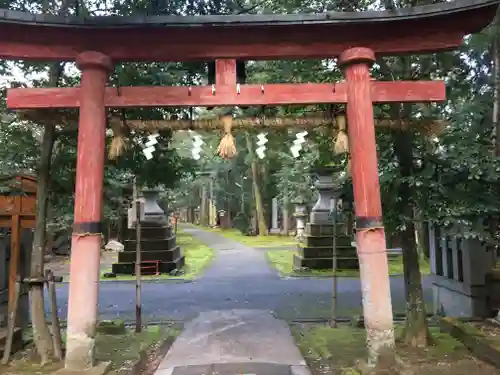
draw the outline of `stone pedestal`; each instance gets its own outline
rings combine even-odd
[[[298,245],[298,254],[294,254],[294,268],[324,269],[333,269],[333,222],[329,225],[322,225],[307,223],[305,229],[305,233],[302,238],[302,243]],[[356,249],[352,244],[352,236],[344,234],[346,227],[344,223],[338,223],[336,230],[336,240],[337,269],[358,269],[359,265],[357,256]]]
[[[333,238],[334,232],[332,216],[332,208],[336,206],[336,201],[340,195],[340,190],[343,180],[338,177],[334,184],[331,171],[325,170],[320,173],[316,185],[319,195],[318,199],[311,212],[310,221],[305,228],[305,232],[302,237],[302,243],[298,245],[298,254],[294,254],[294,267],[299,268],[326,269],[332,269],[333,265]],[[356,248],[351,245],[352,237],[350,233],[347,233],[344,223],[338,222],[336,225],[336,247],[337,269],[355,269],[359,267],[356,251]]]
[[[455,317],[483,317],[492,315],[488,305],[487,275],[493,269],[495,262],[495,256],[494,251],[488,251],[487,247],[478,240],[461,238],[447,234],[444,230],[435,227],[430,224],[430,249],[431,271],[433,278],[433,290],[434,314]]]
[[[157,202],[158,191],[152,190],[146,190],[142,192],[143,197],[143,201],[141,205],[143,209],[141,224],[141,274],[154,274],[169,273],[174,270],[180,270],[184,265],[185,259],[181,251],[180,247],[176,245],[176,237],[173,229],[167,219],[166,215]],[[126,274],[130,275],[135,274],[135,266],[137,241],[135,224],[135,220],[129,219],[129,223],[133,223],[134,228],[129,228],[127,232],[127,238],[124,242],[124,250],[118,254],[118,262],[112,265],[112,272],[116,274]],[[133,207],[128,211],[135,215],[135,208]]]

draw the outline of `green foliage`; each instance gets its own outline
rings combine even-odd
[[[407,137],[412,149],[411,173],[403,177],[394,145],[399,135],[393,132],[377,132],[380,177],[385,223],[389,232],[403,230],[410,220],[433,220],[465,235],[473,235],[492,240],[496,234],[484,221],[498,218],[500,162],[493,152],[492,136],[494,129],[492,118],[494,81],[492,68],[493,54],[492,44],[499,28],[491,26],[481,33],[467,38],[459,51],[421,56],[384,58],[377,61],[372,73],[378,80],[409,79],[446,79],[449,99],[441,105],[416,105],[400,107],[396,110],[387,106],[376,106],[376,116],[413,118],[422,117],[443,118],[449,122],[445,132],[436,139],[430,139],[415,133]],[[123,209],[126,188],[136,175],[141,185],[154,186],[160,185],[170,189],[165,198],[173,209],[188,206],[197,207],[200,203],[200,188],[208,183],[209,178],[196,173],[210,170],[214,182],[213,194],[219,208],[230,209],[242,228],[247,228],[253,208],[250,162],[243,135],[235,133],[238,153],[232,161],[223,160],[215,154],[220,134],[204,134],[205,145],[200,162],[192,160],[190,154],[190,134],[162,133],[153,159],[148,161],[141,153],[141,144],[147,135],[139,132],[132,135],[129,149],[118,161],[107,163],[105,173],[105,217],[113,221]],[[300,199],[313,203],[315,198],[313,170],[330,164],[345,169],[345,159],[332,153],[333,136],[324,129],[310,130],[300,156],[294,160],[289,151],[296,131],[269,132],[265,159],[256,161],[262,176],[261,187],[266,206],[275,195],[284,203]],[[379,5],[370,0],[350,1],[225,1],[135,1],[110,0],[104,1],[71,3],[68,13],[95,16],[98,12],[119,15],[144,14],[199,14],[323,12],[327,10],[362,10]],[[23,171],[37,172],[41,130],[39,125],[19,122],[13,114],[7,114],[3,100],[0,107],[0,138],[3,146],[0,152],[0,173]],[[54,147],[51,194],[51,219],[60,226],[71,222],[75,176],[77,134],[58,127],[58,137]],[[206,78],[206,63],[130,63],[117,65],[109,83],[114,86],[201,84]],[[248,82],[253,83],[300,82],[335,82],[344,78],[334,59],[325,60],[271,61],[247,62]],[[116,112],[126,118],[159,119],[174,114],[185,119],[192,115],[191,109],[138,109]],[[291,106],[275,108],[248,108],[243,113],[254,116],[295,115],[309,111],[338,109],[325,106]],[[52,1],[2,0],[0,6],[16,10],[57,13],[60,2]],[[14,66],[22,71],[34,86],[47,86],[47,64],[19,62]],[[400,206],[402,184],[407,184],[411,190],[410,200],[414,213],[410,216]],[[65,86],[78,85],[79,76],[66,69],[60,83]],[[0,74],[11,74],[13,65],[0,62]],[[195,115],[204,116],[208,112],[195,109]],[[346,192],[352,191],[348,180]],[[252,132],[252,143],[257,140]]]

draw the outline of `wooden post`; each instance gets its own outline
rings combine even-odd
[[[68,310],[67,345],[65,367],[70,370],[83,371],[94,366],[95,333],[97,318],[102,228],[102,204],[105,146],[106,113],[105,106],[105,91],[109,72],[112,68],[112,61],[106,56],[97,52],[83,52],[77,58],[77,65],[82,71],[80,90],[80,115],[78,133],[78,142],[76,175],[74,220],[72,240]]]
[[[347,84],[347,111],[349,140],[356,220],[356,235],[357,251],[359,259],[363,301],[363,311],[367,333],[367,340],[370,364],[375,364],[380,355],[394,350],[394,336],[387,254],[382,214],[376,147],[370,73],[369,68],[375,60],[374,52],[366,48],[352,48],[342,53],[339,59],[339,64],[344,68]]]
[[[139,199],[139,194],[136,179],[134,182],[134,200],[136,215],[136,258],[135,265],[136,287],[136,316],[135,329],[136,333],[141,332],[142,328],[142,320],[141,297],[141,203]]]
[[[21,288],[22,284],[20,276],[17,276],[15,282],[14,293],[12,299],[12,305],[10,302],[11,300],[9,299],[9,307],[7,329],[7,336],[2,360],[2,364],[6,365],[9,361],[12,348],[16,322],[18,306],[21,292]]]
[[[337,327],[337,321],[336,323],[337,315],[337,260],[337,226],[337,198],[336,198],[331,212],[333,229],[332,231],[333,235],[332,244],[332,267],[333,271],[332,280],[332,297],[331,316],[330,325],[333,329]]]
[[[63,361],[62,345],[61,330],[58,315],[57,306],[56,289],[54,275],[51,270],[46,270],[45,274],[50,306],[51,318],[52,332],[54,355],[59,361]]]
[[[12,216],[11,221],[10,249],[9,276],[8,308],[9,314],[13,311],[14,307],[14,302],[16,286],[16,280],[19,273],[19,266],[21,249],[20,244],[20,216],[17,214]]]

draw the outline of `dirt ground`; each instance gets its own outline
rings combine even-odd
[[[351,370],[358,359],[366,359],[365,338],[365,330],[351,327],[347,325],[336,328],[331,328],[323,324],[304,324],[292,326],[292,330],[299,346],[312,371],[313,375],[354,375],[358,373]],[[417,350],[406,347],[401,343],[397,344],[397,353],[404,363],[406,368],[411,369],[413,374],[418,375],[469,375],[473,374],[490,375],[500,375],[500,370],[471,356],[462,344],[447,334],[440,332],[438,328],[431,328],[432,335],[435,340],[435,345],[423,350]],[[401,332],[401,326],[396,329],[397,334]]]
[[[62,276],[64,281],[68,281],[69,274],[70,256],[51,256],[46,258],[45,268],[53,271],[55,276]],[[117,260],[117,252],[111,251],[102,251],[101,256],[100,267],[102,272],[111,268],[111,264],[115,263]]]
[[[494,346],[500,346],[500,323],[495,323],[491,323],[471,322],[467,324],[470,325],[475,329],[481,333],[487,339],[491,342],[497,344]]]
[[[131,367],[138,359],[141,351],[147,350],[149,360],[145,367],[141,369],[141,375],[153,375],[161,359],[166,353],[166,351],[180,331],[182,327],[175,324],[163,326],[151,326],[145,327],[141,333],[135,333],[132,329],[127,329],[124,333],[116,334],[103,334],[98,333],[96,339],[96,350],[95,357],[98,362],[105,361],[111,362],[111,371],[109,375],[129,374]],[[0,365],[0,374],[5,375],[47,375],[51,374],[62,367],[62,363],[53,363],[40,367],[38,358],[35,353],[34,347],[31,345],[21,352],[16,353],[9,365],[5,366]]]

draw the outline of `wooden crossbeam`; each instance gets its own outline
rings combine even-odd
[[[141,107],[226,106],[251,106],[272,105],[347,103],[347,86],[345,82],[336,83],[316,84],[311,83],[299,84],[231,85],[197,86],[190,87],[182,86],[175,86],[123,87],[119,89],[108,87],[106,91],[105,103],[106,107],[113,108]],[[445,84],[441,81],[409,81],[383,82],[373,81],[371,90],[373,103],[410,102],[437,102],[445,100]],[[80,102],[80,88],[15,88],[7,90],[7,106],[11,109],[72,108],[79,108]]]

